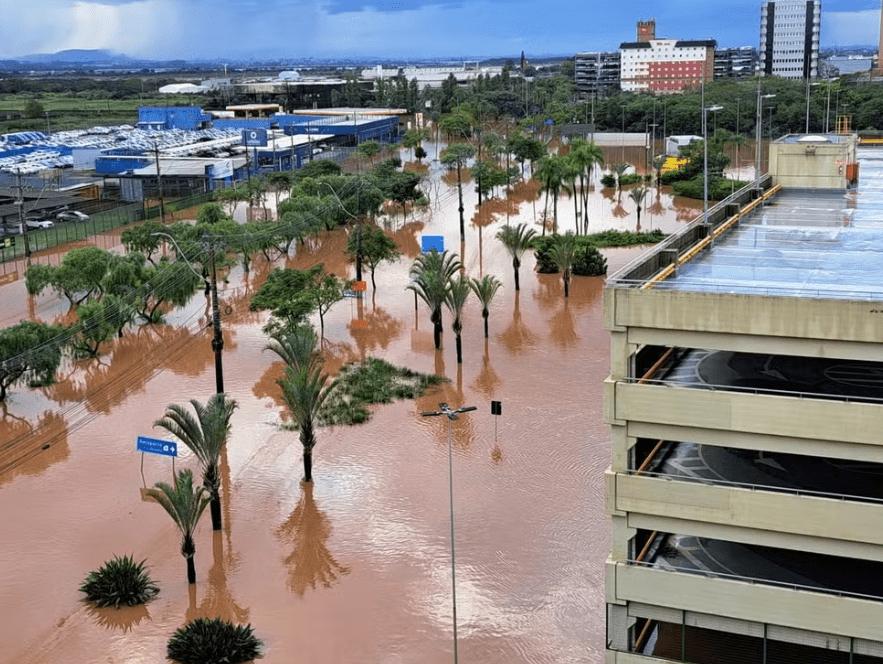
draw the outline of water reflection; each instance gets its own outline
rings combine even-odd
[[[331,533],[331,528],[328,517],[317,508],[313,496],[313,482],[301,482],[301,499],[289,518],[278,527],[277,534],[282,540],[294,548],[284,561],[288,571],[288,588],[301,597],[305,594],[308,588],[316,590],[317,584],[329,589],[340,577],[350,573],[350,568],[341,565],[327,548],[327,541]]]
[[[119,630],[125,634],[144,621],[150,620],[150,615],[146,605],[142,604],[130,607],[110,608],[99,608],[87,602],[86,607],[86,613],[100,626],[114,631]]]
[[[25,418],[14,415],[9,412],[7,403],[0,401],[0,442],[0,486],[19,475],[39,475],[52,465],[67,459],[71,453],[68,444],[68,427],[64,417],[53,411],[45,411],[34,424]]]
[[[524,322],[521,315],[520,306],[520,292],[516,290],[514,300],[512,317],[510,322],[503,332],[496,337],[504,347],[514,354],[516,354],[534,347],[537,340],[537,336]]]

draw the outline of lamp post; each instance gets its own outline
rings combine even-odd
[[[456,599],[455,554],[453,497],[452,460],[452,427],[451,422],[459,418],[457,414],[477,410],[476,406],[463,406],[453,411],[447,403],[442,402],[438,405],[440,410],[420,413],[424,417],[445,415],[448,419],[448,434],[447,439],[448,455],[449,477],[450,518],[452,585],[453,629],[453,642],[454,664],[458,664],[457,634]]]
[[[761,174],[761,155],[762,133],[762,109],[763,99],[775,98],[776,94],[771,94],[761,95],[760,81],[758,78],[757,105],[756,134],[755,176],[755,179],[759,179]]]
[[[831,96],[831,83],[832,83],[840,79],[838,77],[831,79],[827,79],[826,83],[827,85],[827,99],[826,103],[825,126],[825,133],[827,134],[829,131],[830,100]]]
[[[707,135],[707,113],[721,110],[724,107],[717,105],[708,107],[704,106],[704,86],[703,88],[703,112],[702,117],[704,158],[703,165],[703,223],[707,226],[709,225],[708,216],[708,158]]]
[[[215,245],[213,240],[210,245],[211,269],[211,286],[213,321],[213,336],[211,344],[215,359],[216,391],[219,395],[224,393],[222,354],[224,344],[222,336],[217,288],[215,253]],[[173,236],[162,232],[151,233],[152,236],[163,236],[169,239],[178,250],[179,255],[198,278],[203,279],[203,275],[197,272],[177,243]]]

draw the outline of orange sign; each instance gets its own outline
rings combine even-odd
[[[367,290],[367,281],[354,281],[351,287],[351,290],[359,292]]]
[[[352,327],[356,329],[367,329],[368,325],[366,321],[357,319],[351,321]]]

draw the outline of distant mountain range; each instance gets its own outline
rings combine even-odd
[[[70,49],[51,54],[35,54],[22,56],[14,59],[23,62],[27,62],[44,64],[53,63],[78,64],[97,64],[102,63],[129,64],[135,61],[131,58],[125,55],[98,49]]]

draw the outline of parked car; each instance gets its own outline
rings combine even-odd
[[[89,215],[79,211],[71,211],[69,210],[58,213],[57,218],[58,220],[63,221],[84,222],[89,219]]]
[[[28,228],[33,229],[42,229],[51,228],[55,225],[53,221],[49,220],[26,220],[25,223]]]

